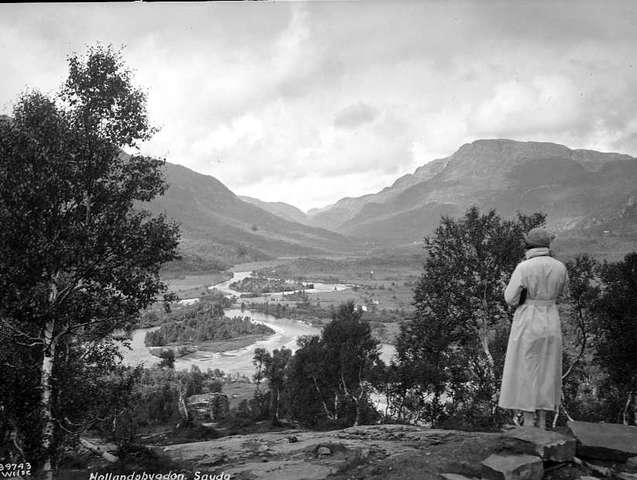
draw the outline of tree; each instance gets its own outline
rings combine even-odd
[[[291,416],[305,425],[312,427],[318,427],[326,423],[334,423],[338,421],[339,404],[336,393],[337,383],[334,378],[327,378],[331,371],[325,371],[323,351],[319,336],[303,336],[298,339],[298,349],[291,359],[288,369],[288,376],[286,386],[287,405]]]
[[[378,341],[372,338],[370,325],[362,319],[362,312],[354,306],[353,301],[339,306],[333,314],[331,322],[325,326],[320,337],[315,336],[300,339],[299,348],[293,358],[289,368],[287,387],[291,403],[290,408],[296,418],[307,424],[315,425],[320,423],[320,417],[332,424],[358,425],[364,421],[366,414],[370,412],[369,399],[372,388],[373,370],[379,360]]]
[[[168,349],[160,352],[159,357],[162,359],[158,365],[161,369],[162,368],[174,369],[175,357],[175,353],[173,349]]]
[[[276,426],[280,425],[279,415],[281,399],[281,394],[284,389],[286,377],[286,368],[291,357],[291,350],[283,347],[280,349],[275,349],[270,357],[268,353],[265,358],[265,377],[267,377],[270,394],[270,412],[272,416],[272,424]]]
[[[561,312],[563,339],[563,372],[562,376],[563,390],[563,395],[561,407],[568,414],[580,414],[585,413],[590,419],[592,412],[586,411],[590,406],[592,398],[598,397],[596,392],[598,379],[593,379],[596,367],[591,361],[589,353],[593,342],[596,319],[594,309],[599,299],[600,291],[600,265],[598,261],[587,255],[577,255],[574,259],[566,263],[569,279],[568,295],[565,302],[560,307],[566,312]],[[553,424],[557,425],[559,413],[553,418]]]
[[[339,388],[343,396],[353,402],[355,409],[354,425],[360,425],[363,412],[369,401],[369,394],[373,388],[369,380],[373,368],[379,359],[379,342],[372,337],[371,330],[368,322],[362,320],[362,311],[356,308],[352,301],[340,305],[332,320],[324,329],[322,333],[322,341],[324,345],[326,368],[330,365],[335,369],[334,376],[338,381]]]
[[[633,414],[632,423],[637,424],[637,343],[637,252],[626,255],[622,262],[604,264],[601,269],[602,288],[600,298],[595,307],[597,322],[595,345],[597,361],[608,375],[604,394],[615,404],[615,411],[620,411],[621,421],[626,424],[630,423],[629,412],[632,406]]]
[[[444,217],[432,236],[425,238],[426,262],[414,293],[415,315],[402,325],[397,344],[397,352],[403,379],[408,379],[410,388],[422,399],[416,403],[422,411],[422,416],[433,424],[454,413],[443,409],[447,399],[452,398],[454,407],[461,408],[472,417],[467,421],[480,423],[480,417],[472,418],[478,411],[485,410],[484,418],[491,417],[504,359],[507,333],[511,311],[504,301],[502,292],[513,269],[524,256],[523,233],[544,223],[546,217],[539,212],[529,216],[519,214],[515,220],[504,220],[492,210],[484,214],[476,207],[471,207],[461,219]]]
[[[165,288],[158,275],[163,263],[177,258],[178,227],[161,216],[154,217],[142,208],[143,204],[164,193],[163,161],[134,154],[124,154],[122,148],[133,149],[154,133],[148,122],[143,91],[134,87],[120,54],[109,47],[94,47],[84,56],[72,55],[69,59],[69,75],[58,98],[54,100],[36,92],[28,93],[18,99],[11,118],[0,123],[0,321],[10,334],[19,363],[2,366],[27,378],[29,392],[39,391],[36,408],[13,413],[24,420],[22,434],[33,439],[28,446],[30,458],[39,458],[42,470],[50,474],[55,457],[55,440],[74,427],[65,423],[63,397],[58,376],[65,360],[78,348],[112,342],[114,332],[133,326],[140,310],[152,303]],[[104,349],[104,355],[113,355],[112,350]]]
[[[254,352],[253,359],[253,363],[256,367],[256,371],[253,378],[256,383],[256,393],[260,393],[260,388],[261,382],[265,376],[265,367],[269,353],[263,348],[257,348]]]

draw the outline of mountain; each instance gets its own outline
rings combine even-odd
[[[181,224],[181,248],[189,265],[203,262],[223,264],[244,262],[282,256],[353,252],[355,246],[352,241],[337,233],[287,220],[242,200],[214,177],[197,173],[183,166],[166,163],[166,179],[169,186],[165,194],[149,203],[149,209],[155,213],[163,213]]]
[[[439,159],[428,163],[420,167],[412,174],[408,174],[401,177],[390,186],[375,194],[369,194],[359,197],[347,197],[342,199],[330,206],[318,209],[311,209],[308,213],[308,220],[310,224],[334,230],[338,229],[343,224],[354,217],[361,211],[363,207],[369,203],[381,203],[389,200],[411,186],[423,181],[431,179],[445,167],[447,159]]]
[[[268,202],[247,196],[239,196],[240,199],[287,220],[304,224],[309,224],[309,220],[306,214],[295,206],[282,202]]]
[[[627,155],[586,150],[573,150],[559,144],[540,142],[524,142],[499,140],[480,140],[464,145],[451,156],[428,163],[411,174],[400,178],[391,186],[375,194],[341,200],[329,208],[312,212],[311,222],[347,235],[394,245],[418,242],[438,224],[441,215],[461,215],[473,204],[485,209],[495,208],[501,215],[509,216],[518,211],[527,212],[542,211],[548,214],[548,227],[581,240],[603,237],[609,248],[620,243],[635,246],[637,239],[637,159]]]

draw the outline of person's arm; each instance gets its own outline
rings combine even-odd
[[[510,305],[516,307],[520,304],[520,296],[524,287],[522,280],[521,266],[519,263],[512,274],[508,284],[504,292],[504,297],[506,302]]]

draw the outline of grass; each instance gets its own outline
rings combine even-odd
[[[169,291],[176,293],[182,298],[192,298],[184,295],[184,292],[195,290],[199,292],[207,290],[208,287],[225,281],[230,279],[233,275],[228,271],[223,271],[221,272],[217,272],[202,274],[187,274],[179,277],[166,280]],[[200,295],[192,295],[195,297]]]

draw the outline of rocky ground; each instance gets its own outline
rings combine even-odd
[[[217,475],[224,472],[234,479],[316,480],[321,479],[384,479],[463,480],[468,477],[492,480],[563,480],[572,479],[593,480],[585,477],[637,480],[637,426],[606,432],[603,425],[571,425],[571,432],[578,431],[582,438],[575,438],[574,434],[545,433],[535,428],[518,428],[499,433],[464,432],[399,425],[379,425],[355,427],[337,431],[317,432],[296,430],[226,437],[211,441],[155,447],[155,451],[181,466],[191,479],[197,471]]]

